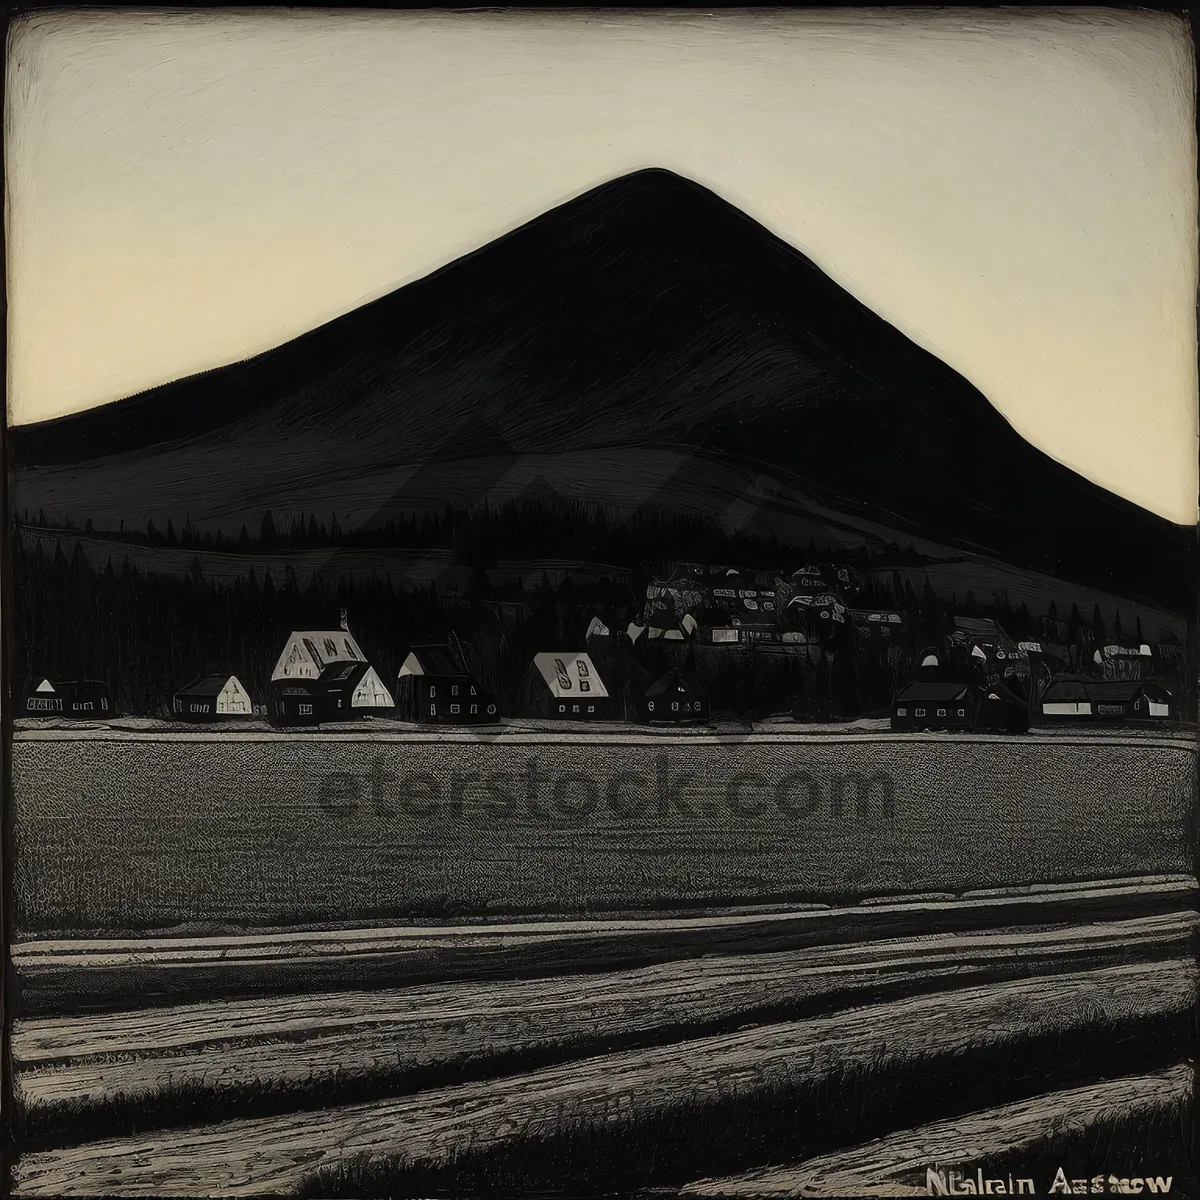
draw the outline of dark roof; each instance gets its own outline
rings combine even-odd
[[[981,689],[981,696],[984,701],[995,698],[1006,703],[1023,708],[1027,707],[1024,701],[1003,684],[995,683]]]
[[[309,695],[342,691],[354,688],[370,667],[370,663],[358,662],[352,663],[340,662],[331,664],[325,668],[317,679],[295,678],[285,678],[272,681],[270,687],[273,695]]]
[[[200,677],[176,691],[176,696],[190,696],[213,697],[219,694],[233,674],[232,672],[220,674],[212,674]]]
[[[412,646],[410,651],[417,659],[426,675],[445,676],[469,675],[457,662],[449,646],[445,644],[434,644],[436,645]]]
[[[54,689],[54,693],[41,693],[46,695],[55,694],[63,695],[83,691],[101,691],[105,692],[109,691],[107,682],[92,680],[79,680],[65,681],[52,678],[43,675],[30,680],[26,686],[29,693],[36,693],[39,686],[47,678]]]
[[[1161,682],[1145,680],[1098,680],[1083,676],[1064,676],[1054,680],[1043,695],[1043,701],[1068,700],[1090,700],[1099,703],[1125,703],[1133,699],[1141,692],[1149,695],[1170,697],[1170,691]]]
[[[370,668],[369,663],[359,662],[339,662],[330,664],[322,670],[317,682],[321,687],[340,686],[354,687]]]
[[[977,618],[961,616],[954,616],[955,627],[960,631],[978,636],[987,636],[994,637],[999,635],[1000,631],[995,621],[988,618]]]
[[[917,681],[905,685],[896,696],[894,703],[907,702],[949,702],[964,698],[971,689],[971,685],[965,682],[927,681]]]
[[[1159,693],[1167,690],[1161,684],[1151,681],[1129,680],[1106,680],[1104,681],[1091,681],[1087,686],[1089,696],[1098,702],[1118,702],[1123,703],[1133,699],[1141,692],[1152,692]]]
[[[678,684],[682,684],[689,692],[702,692],[693,679],[675,669],[670,669],[647,688],[645,694],[647,698],[656,697],[665,693]]]
[[[1064,700],[1085,700],[1089,698],[1088,685],[1090,681],[1086,678],[1073,676],[1053,680],[1044,693],[1042,698],[1043,702],[1048,700],[1052,702],[1059,699]]]

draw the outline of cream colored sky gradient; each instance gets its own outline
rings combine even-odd
[[[971,379],[1028,439],[1097,482],[1179,522],[1197,520],[1196,179],[1190,43],[1183,23],[1169,16],[1108,11],[658,13],[87,13],[32,16],[10,38],[6,107],[10,421],[20,424],[83,409],[258,352],[420,276],[605,179],[645,166],[666,166],[709,186],[802,250],[855,295]]]

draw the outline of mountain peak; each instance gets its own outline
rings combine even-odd
[[[1088,579],[1116,591],[1126,576],[1148,595],[1190,604],[1189,559],[1174,551],[1179,531],[1077,476],[1028,444],[969,382],[846,292],[802,254],[704,186],[664,168],[645,168],[601,184],[429,275],[265,354],[73,417],[11,431],[19,474],[14,508],[110,521],[172,510],[208,520],[259,519],[264,508],[336,508],[439,506],[447,479],[481,496],[504,476],[587,460],[594,475],[571,484],[571,497],[601,503],[615,481],[632,481],[634,458],[649,447],[665,448],[674,475],[642,478],[644,502],[672,506],[689,487],[707,493],[700,508],[716,517],[741,499],[722,492],[708,464],[717,459],[775,477],[832,509],[1065,578]],[[71,464],[71,472],[37,472],[50,464]],[[81,466],[96,463],[93,485]]]

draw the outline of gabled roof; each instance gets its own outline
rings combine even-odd
[[[370,668],[370,664],[363,662],[343,662],[339,663],[331,663],[322,670],[317,681],[322,686],[338,685],[355,686]]]
[[[962,682],[926,681],[910,682],[898,692],[894,703],[927,703],[954,702],[966,698],[972,689],[972,685]]]
[[[1000,636],[1001,632],[996,622],[989,618],[978,618],[955,615],[954,622],[956,629],[973,636],[992,637]]]
[[[292,631],[289,637],[289,641],[295,639],[313,641],[324,658],[326,650],[323,644],[325,640],[332,640],[337,648],[339,654],[344,654],[344,645],[348,643],[360,659],[364,657],[356,640],[348,630],[338,628],[330,630],[310,630]]]
[[[1064,678],[1052,681],[1043,694],[1042,701],[1084,701],[1089,699],[1088,681],[1081,678]]]
[[[457,662],[449,646],[445,644],[413,646],[400,669],[399,675],[462,676],[469,674]]]
[[[1002,683],[997,683],[984,687],[981,691],[981,698],[985,701],[999,701],[1025,708],[1025,702]]]
[[[609,694],[600,675],[587,652],[543,652],[534,655],[533,664],[555,698],[581,696],[607,698]],[[581,679],[590,685],[586,693],[580,686]]]
[[[645,694],[646,698],[654,698],[675,689],[681,685],[688,692],[703,694],[702,689],[688,676],[672,668],[662,675],[646,689]]]
[[[1143,689],[1143,681],[1131,680],[1107,680],[1089,682],[1086,686],[1089,696],[1094,700],[1101,703],[1123,703],[1133,700]]]
[[[241,687],[240,683],[232,673],[216,673],[199,677],[177,691],[176,696],[194,696],[215,697],[222,691],[231,678]]]
[[[27,687],[28,691],[45,695],[57,694],[85,689],[97,689],[108,690],[108,685],[105,681],[91,680],[52,680],[44,676],[36,686],[32,684]]]

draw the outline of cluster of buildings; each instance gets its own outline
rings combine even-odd
[[[273,669],[265,705],[258,706],[236,674],[207,674],[181,687],[171,699],[170,716],[184,722],[206,722],[264,715],[274,727],[304,727],[374,716],[433,725],[487,725],[501,721],[500,705],[448,644],[416,645],[406,655],[395,680],[386,683],[347,627],[344,613],[342,626],[335,630],[292,631]],[[636,720],[640,722],[678,724],[709,721],[709,700],[691,672],[681,663],[642,675],[633,689],[615,696],[592,654],[582,649],[536,653],[529,665],[523,710],[515,715],[574,721]],[[25,689],[20,717],[59,717],[95,720],[116,715],[108,685],[97,681],[65,682],[45,678]],[[600,647],[615,639],[598,617],[589,629],[589,642]]]
[[[647,587],[645,609],[625,629],[613,629],[594,616],[580,647],[532,654],[520,701],[507,713],[450,644],[411,646],[394,679],[387,679],[366,656],[350,631],[344,611],[339,629],[294,631],[289,635],[272,671],[267,694],[258,705],[236,675],[207,674],[180,687],[170,702],[171,718],[197,722],[264,715],[276,727],[304,727],[379,715],[417,724],[484,725],[512,716],[575,721],[626,721],[651,724],[705,723],[711,716],[711,703],[694,670],[697,648],[758,651],[819,661],[849,637],[857,652],[870,645],[872,662],[885,664],[885,697],[915,661],[921,664],[891,699],[891,724],[895,730],[989,730],[1019,732],[1033,724],[1085,721],[1165,722],[1182,715],[1169,687],[1151,677],[1156,659],[1150,645],[1116,643],[1095,649],[1094,674],[1072,673],[1067,649],[1048,642],[1015,641],[992,619],[958,615],[941,643],[912,659],[905,613],[852,606],[863,585],[853,568],[806,566],[786,578],[770,573],[683,564]],[[42,679],[26,688],[19,716],[100,719],[115,714],[112,697],[103,682]]]
[[[959,617],[942,650],[931,646],[925,651],[915,677],[898,691],[891,705],[891,726],[898,730],[967,730],[1014,732],[1026,731],[1032,722],[1048,725],[1077,722],[1157,723],[1179,718],[1176,701],[1167,685],[1146,675],[1155,658],[1150,645],[1107,645],[1094,651],[1094,663],[1102,672],[1100,677],[1065,671],[1066,650],[1039,642],[1013,642],[994,620]]]

